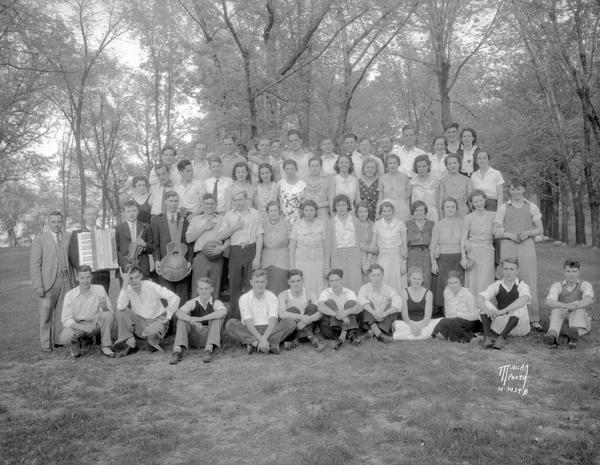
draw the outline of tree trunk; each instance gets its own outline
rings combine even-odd
[[[584,186],[582,183],[577,191],[577,195],[573,195],[574,214],[575,220],[575,244],[586,244],[585,224],[584,203]]]
[[[562,219],[561,224],[561,233],[560,240],[563,242],[568,243],[569,239],[569,206],[569,196],[566,184],[564,183],[560,183],[562,184],[561,195],[560,194]]]
[[[450,63],[448,63],[444,56],[438,57],[439,63],[439,69],[436,73],[440,97],[442,127],[445,127],[448,123],[452,122],[450,95],[449,85],[450,73]]]
[[[86,182],[85,175],[85,168],[81,143],[82,110],[80,106],[76,111],[77,111],[75,126],[73,133],[75,141],[75,149],[77,166],[78,166],[80,186],[80,222],[83,224],[84,211],[87,200]],[[66,222],[68,213],[66,210],[64,213]]]
[[[589,118],[585,115],[585,104],[582,102],[583,124],[583,172],[590,210],[591,224],[591,242],[592,246],[600,246],[600,196],[594,179],[592,159],[592,149]]]

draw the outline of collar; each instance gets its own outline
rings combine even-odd
[[[254,299],[261,300],[265,298],[266,294],[266,289],[260,297],[255,294],[254,290],[251,290],[252,294],[251,294]]]
[[[510,288],[509,288],[505,282],[503,278],[501,281],[501,285],[506,289],[509,290],[515,285],[518,287],[520,283],[520,281],[518,277]]]
[[[569,285],[566,280],[563,280],[561,283],[561,287],[569,286]],[[576,283],[575,282],[574,287],[576,287],[580,285],[581,281],[578,279]]]
[[[200,297],[197,297],[195,298],[196,302],[200,304],[201,306],[206,307],[207,305],[211,305],[213,304],[213,300],[212,296],[211,296],[206,303],[207,304],[203,304],[200,299]]]
[[[512,199],[510,199],[505,203],[512,205],[514,205]],[[527,203],[531,203],[525,198],[522,199],[523,204]]]
[[[78,285],[76,288],[76,293],[75,291],[76,296],[82,295],[83,293],[81,286]],[[92,292],[92,284],[89,289],[85,295],[90,294],[88,293]]]

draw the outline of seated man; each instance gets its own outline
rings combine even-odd
[[[319,297],[317,304],[318,309],[324,317],[320,321],[320,330],[323,337],[327,339],[336,339],[334,350],[339,350],[348,336],[348,340],[355,340],[360,344],[360,338],[355,338],[358,327],[356,316],[362,311],[362,307],[358,303],[356,294],[350,289],[343,287],[343,271],[340,269],[333,269],[328,272],[327,277],[328,283],[330,287],[322,291]]]
[[[484,291],[477,295],[476,300],[480,314],[484,335],[484,348],[491,348],[502,349],[506,344],[506,339],[509,334],[516,336],[523,336],[528,334],[530,329],[527,306],[531,298],[528,285],[518,279],[519,267],[517,258],[507,257],[502,260],[503,279],[493,283]],[[492,339],[492,331],[500,335],[494,342]],[[496,308],[491,301],[494,297],[498,303]]]
[[[278,295],[279,305],[279,317],[282,319],[290,319],[296,323],[296,330],[292,335],[293,343],[284,342],[284,348],[287,343],[290,348],[294,346],[303,339],[308,339],[319,353],[323,350],[324,346],[314,334],[313,329],[315,323],[322,318],[322,314],[318,310],[317,306],[313,303],[307,294],[304,285],[303,272],[297,269],[293,269],[288,272],[288,280],[289,288]]]
[[[573,260],[567,260],[564,264],[564,272],[565,280],[561,282],[555,282],[551,287],[546,300],[546,305],[551,308],[550,322],[548,332],[544,337],[544,342],[553,347],[557,347],[559,336],[566,336],[568,340],[568,345],[570,349],[576,348],[579,336],[589,333],[591,326],[591,319],[586,310],[594,301],[594,293],[592,285],[588,282],[580,280],[580,262]]]
[[[63,327],[60,337],[62,344],[69,344],[71,356],[75,358],[80,357],[82,342],[96,337],[100,332],[102,343],[102,354],[113,359],[114,353],[111,349],[112,344],[111,337],[111,327],[113,320],[112,305],[102,285],[92,284],[93,275],[91,267],[83,264],[78,270],[77,277],[79,285],[65,294],[61,319]]]
[[[285,319],[278,322],[278,299],[272,292],[266,290],[267,280],[266,271],[258,269],[254,271],[250,283],[253,288],[239,298],[239,309],[241,316],[241,321],[232,317],[227,323],[226,329],[230,336],[246,346],[249,355],[255,351],[277,354],[281,353],[278,345],[297,328],[293,320]]]
[[[125,273],[121,273],[123,277],[123,285],[118,297],[116,318],[118,323],[118,337],[115,345],[125,342],[126,346],[125,350],[119,353],[119,357],[127,356],[138,351],[134,335],[147,339],[150,351],[162,351],[160,341],[166,334],[169,327],[169,321],[179,306],[179,297],[171,291],[153,282],[146,280],[142,281],[143,276],[141,268],[135,264],[127,268]],[[166,309],[161,300],[167,300]]]
[[[227,312],[223,303],[218,300],[213,301],[212,295],[213,291],[213,282],[207,278],[201,278],[196,282],[197,297],[187,302],[176,312],[177,324],[172,357],[169,364],[178,364],[183,358],[183,350],[190,346],[204,348],[203,362],[209,363],[220,350],[220,335],[223,322]]]
[[[383,283],[384,270],[383,267],[377,264],[372,264],[369,269],[369,278],[370,282],[361,286],[358,295],[358,301],[363,310],[362,315],[363,326],[367,331],[366,337],[374,337],[384,343],[388,343],[393,342],[392,334],[393,332],[392,323],[397,320],[402,308],[402,299],[396,291],[391,287]]]

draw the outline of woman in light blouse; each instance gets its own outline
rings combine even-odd
[[[226,210],[228,211],[232,209],[232,198],[233,194],[242,191],[246,191],[247,195],[247,198],[251,200],[253,198],[254,190],[251,179],[250,169],[247,163],[241,161],[235,163],[231,174],[233,181],[232,185],[227,188],[226,195]]]
[[[344,287],[345,287],[357,293],[362,284],[361,257],[360,243],[363,242],[360,233],[361,229],[355,216],[353,216],[350,209],[351,205],[350,200],[345,194],[339,194],[334,199],[333,217],[329,220],[329,226],[326,245],[326,250],[330,256],[326,260],[326,264],[329,264],[329,269],[343,269],[343,275]]]
[[[471,177],[474,171],[478,170],[477,159],[477,155],[480,150],[476,143],[477,139],[477,135],[474,129],[469,127],[466,127],[461,130],[460,139],[461,137],[461,147],[457,152],[460,162],[460,173],[465,176]]]
[[[488,153],[483,151],[478,153],[476,158],[479,168],[471,177],[472,187],[481,191],[485,194],[486,198],[485,210],[496,212],[498,205],[503,203],[503,198],[504,180],[500,172],[490,166],[490,159]]]
[[[329,185],[330,179],[322,173],[322,159],[319,157],[314,157],[309,160],[309,175],[305,181],[306,185],[304,192],[304,200],[312,200],[317,204],[318,210],[317,216],[324,219],[328,219],[329,215],[329,201],[328,197],[329,193]]]
[[[303,272],[306,292],[313,299],[317,298],[326,286],[325,275],[328,270],[325,263],[326,252],[325,247],[327,226],[325,220],[317,217],[318,205],[312,200],[305,200],[302,207],[302,216],[292,227],[289,243],[289,269],[298,269]]]
[[[273,201],[277,201],[277,185],[274,178],[274,173],[271,164],[267,163],[262,163],[258,169],[258,183],[255,187],[252,202],[254,208],[260,213],[263,220],[267,219],[267,214],[266,207],[269,202]]]
[[[449,271],[454,270],[461,272],[461,279],[464,279],[464,271],[461,266],[461,242],[463,230],[463,219],[457,216],[458,204],[454,198],[447,198],[442,205],[442,210],[444,217],[434,225],[432,232],[432,238],[430,246],[430,251],[432,263],[431,273],[436,275],[433,284],[434,306],[434,316],[442,316],[444,303],[443,294]]]
[[[351,210],[353,207],[355,202],[358,183],[357,179],[354,175],[354,165],[351,157],[347,155],[340,155],[336,161],[334,167],[337,174],[331,177],[329,187],[329,198],[331,202],[331,210],[333,211],[334,204],[333,201],[338,195],[345,195],[348,199],[350,203],[348,208]]]

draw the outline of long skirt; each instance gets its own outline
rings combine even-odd
[[[433,284],[434,306],[439,307],[444,307],[444,298],[443,294],[448,277],[448,272],[453,270],[459,272],[461,282],[464,282],[464,269],[460,266],[461,254],[459,253],[452,254],[440,254],[440,255],[437,261],[438,265],[438,275],[433,280]]]
[[[332,255],[331,264],[331,268],[337,268],[342,269],[344,274],[343,279],[343,285],[357,293],[362,285],[361,258],[361,253],[359,247],[352,247],[350,248],[337,248]]]
[[[393,340],[424,340],[430,338],[436,326],[443,318],[438,318],[434,319],[432,318],[428,324],[423,328],[418,336],[413,335],[408,324],[401,320],[398,320],[393,323]]]
[[[406,273],[404,274],[401,273],[401,262],[400,247],[395,247],[393,248],[380,248],[377,258],[377,263],[384,268],[383,282],[391,287],[398,292],[407,287]]]
[[[424,274],[424,280],[423,287],[431,290],[432,281],[431,266],[431,260],[429,248],[409,248],[407,258],[407,270],[412,267],[416,267],[421,268]]]
[[[471,270],[466,271],[465,276],[465,287],[468,287],[473,295],[476,296],[487,288],[491,284],[495,281],[494,248],[490,245],[480,245],[473,245],[472,250],[468,253],[468,257],[475,263]]]
[[[395,217],[399,218],[401,221],[406,222],[410,220],[411,218],[410,208],[406,199],[395,198],[390,200],[394,206],[394,211]]]
[[[274,266],[268,266],[264,269],[267,273],[267,277],[268,281],[266,289],[272,292],[277,296],[280,293],[289,288],[287,281],[287,276],[288,270],[279,268]]]
[[[315,303],[321,292],[327,287],[324,276],[324,259],[310,260],[306,260],[297,253],[296,252],[295,261],[295,267],[303,272],[305,288],[308,297]]]

